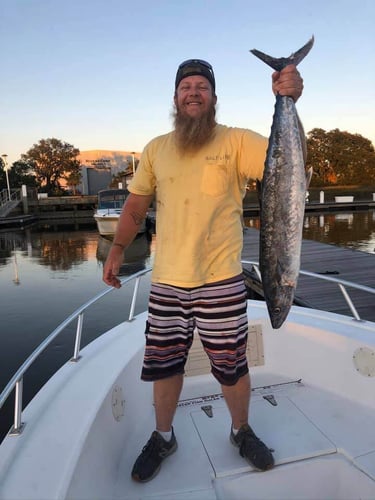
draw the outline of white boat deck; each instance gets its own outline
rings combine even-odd
[[[285,379],[278,378],[271,374],[262,373],[260,377],[254,375],[251,408],[251,424],[255,431],[274,452],[276,466],[273,470],[262,473],[253,470],[229,441],[230,419],[225,403],[218,391],[218,386],[207,377],[207,394],[213,395],[203,400],[195,392],[193,379],[187,379],[183,396],[176,414],[174,425],[178,446],[177,451],[165,460],[159,474],[151,482],[139,484],[132,481],[130,474],[134,461],[149,437],[154,425],[152,420],[149,428],[139,429],[127,444],[125,453],[121,460],[114,492],[114,499],[192,499],[196,500],[260,498],[258,492],[263,491],[263,498],[280,499],[281,482],[296,481],[295,498],[316,498],[316,472],[309,462],[309,476],[304,470],[303,483],[298,485],[298,470],[309,460],[314,460],[318,469],[326,469],[332,486],[332,474],[340,474],[347,478],[336,482],[343,491],[327,491],[328,486],[320,485],[321,498],[375,498],[375,484],[367,476],[375,480],[375,432],[369,432],[369,422],[373,422],[373,411],[364,407],[352,411],[352,402],[298,382],[285,383]],[[211,404],[213,414],[212,419],[201,409]],[[263,397],[273,395],[277,404],[273,405]],[[271,380],[282,385],[267,386]],[[289,466],[290,474],[284,473]]]
[[[152,384],[139,381],[144,347],[144,313],[116,327],[86,347],[79,362],[64,365],[26,408],[22,416],[26,424],[20,437],[6,437],[0,448],[0,498],[6,500],[50,500],[54,499],[87,500],[261,500],[336,500],[375,500],[375,403],[374,392],[375,370],[375,329],[373,324],[322,312],[293,307],[287,323],[277,333],[271,329],[264,304],[253,302],[248,304],[250,360],[253,391],[250,406],[250,422],[255,432],[274,452],[276,467],[268,472],[255,472],[229,441],[230,419],[219,385],[210,374],[204,373],[202,350],[192,351],[186,378],[174,422],[178,450],[163,462],[160,473],[149,483],[136,483],[131,478],[132,465],[154,429],[154,412],[152,400]],[[204,406],[211,406],[212,418],[203,410]]]

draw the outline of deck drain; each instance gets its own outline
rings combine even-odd
[[[125,401],[123,397],[123,392],[121,387],[116,385],[113,389],[112,394],[112,412],[114,417],[116,421],[120,421],[124,415],[124,409]]]
[[[353,355],[353,359],[354,365],[357,371],[362,375],[368,377],[375,377],[375,351],[367,347],[360,347],[355,351]]]

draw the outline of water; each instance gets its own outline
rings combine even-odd
[[[349,248],[369,253],[375,253],[375,211],[369,211],[365,212],[344,213],[332,214],[322,214],[308,217],[305,221],[303,236],[304,238]]]
[[[108,288],[101,279],[103,265],[111,243],[98,235],[95,225],[82,229],[63,229],[48,227],[40,228],[36,226],[25,230],[0,232],[0,388],[0,392],[21,364],[49,333],[70,314],[98,293]],[[87,344],[101,333],[127,319],[133,287],[127,287],[108,294],[100,302],[85,313],[82,346]],[[74,321],[51,345],[42,355],[39,361],[27,371],[24,381],[24,395],[27,402],[47,377],[73,355],[76,322]],[[147,234],[138,237],[126,254],[127,264],[121,267],[120,275],[126,276],[152,265],[153,242]],[[144,277],[141,281],[136,313],[146,309],[149,286],[149,277]],[[0,418],[0,438],[9,425]],[[11,411],[11,405],[7,405],[8,418]]]
[[[1,316],[0,331],[0,392],[26,358],[54,328],[76,309],[98,293],[107,288],[101,280],[103,263],[111,243],[98,235],[95,225],[91,224],[77,229],[73,227],[37,226],[24,230],[0,232],[0,312]],[[366,252],[373,253],[375,248],[375,211],[347,213],[311,215],[305,218],[304,237],[326,243],[340,245]],[[109,294],[85,314],[82,343],[83,347],[100,334],[127,318],[132,290],[123,289]],[[25,404],[50,375],[73,354],[76,323],[74,321],[52,344],[35,364],[27,372],[24,383]],[[125,276],[151,265],[155,246],[155,238],[144,235],[139,236],[126,254],[127,264],[121,268],[121,274]],[[142,278],[136,313],[146,309],[149,286],[149,277]],[[7,415],[0,418],[0,439],[8,429],[11,421],[12,406],[10,401],[6,408]],[[259,228],[259,219],[248,218],[245,225]]]
[[[342,212],[338,213],[325,213],[307,214],[304,221],[303,238],[334,245],[345,247],[372,254],[375,252],[375,210],[362,211],[346,213]],[[259,217],[253,217],[245,219],[245,226],[259,228]]]

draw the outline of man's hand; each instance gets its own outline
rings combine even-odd
[[[117,288],[121,288],[121,283],[117,276],[124,258],[124,251],[132,242],[138,233],[140,225],[146,216],[147,210],[153,199],[153,195],[137,195],[130,193],[123,207],[114,238],[114,242],[108,254],[103,270],[103,281],[108,285]]]
[[[296,102],[301,95],[303,90],[303,80],[300,75],[297,69],[294,65],[287,65],[282,71],[278,72],[277,71],[272,74],[272,89],[275,95],[290,96]]]
[[[123,250],[120,246],[112,246],[110,250],[103,269],[103,281],[108,285],[117,288],[121,288],[121,283],[118,277],[117,277],[124,257]]]

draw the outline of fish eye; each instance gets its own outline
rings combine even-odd
[[[273,312],[276,314],[278,314],[282,311],[281,310],[279,307],[275,307],[277,308],[274,308]]]

